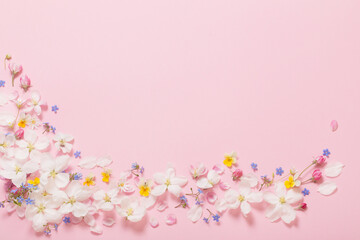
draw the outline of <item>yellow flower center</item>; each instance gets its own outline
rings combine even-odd
[[[16,166],[15,165],[15,170],[16,174],[17,174],[22,171],[20,167]]]
[[[170,184],[170,180],[168,178],[165,183],[166,186],[169,186]]]
[[[50,176],[53,178],[55,178],[57,174],[55,171],[56,170],[52,170],[50,173]]]
[[[76,201],[77,200],[73,197],[70,198],[68,204],[69,202],[72,206]]]
[[[38,213],[44,213],[44,211],[46,208],[43,204],[40,204],[38,207],[37,205]]]
[[[241,195],[239,195],[238,199],[241,203],[242,202],[245,200],[245,197]]]
[[[282,204],[286,203],[286,201],[284,197],[280,197],[279,202]]]
[[[104,198],[102,199],[106,202],[111,202],[111,198],[107,195],[109,194],[105,194]]]
[[[66,143],[64,139],[61,139],[59,142],[61,147],[65,147],[65,143]]]
[[[134,210],[132,208],[128,208],[130,209],[127,209],[127,215],[130,216],[133,214]]]
[[[31,144],[29,143],[27,147],[29,149],[29,153],[30,152],[36,148]]]

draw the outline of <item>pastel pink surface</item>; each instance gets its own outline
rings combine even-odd
[[[148,178],[155,172],[164,170],[170,161],[181,175],[188,174],[188,166],[195,162],[205,162],[209,168],[222,160],[224,153],[234,150],[239,153],[239,166],[246,172],[250,172],[250,162],[258,162],[260,174],[270,174],[277,166],[302,168],[325,147],[332,152],[331,159],[343,162],[346,166],[341,176],[334,180],[340,188],[330,197],[320,196],[314,187],[310,187],[311,195],[305,198],[310,209],[299,213],[295,224],[271,223],[265,218],[263,209],[255,209],[247,219],[236,213],[223,215],[220,225],[199,223],[195,224],[186,219],[186,212],[168,208],[166,212],[157,214],[160,224],[158,228],[131,225],[122,221],[110,228],[105,228],[101,237],[90,234],[87,228],[78,225],[62,226],[60,231],[52,236],[53,239],[210,239],[230,238],[257,239],[304,239],[325,237],[329,239],[359,239],[358,222],[360,207],[356,200],[360,197],[358,185],[360,135],[360,70],[359,65],[360,43],[360,2],[355,0],[249,1],[110,1],[1,1],[0,6],[0,56],[11,53],[15,62],[22,64],[25,72],[50,106],[56,104],[60,107],[58,114],[47,113],[46,117],[62,132],[74,134],[76,140],[75,149],[81,150],[83,155],[110,154],[114,160],[112,168],[119,172],[136,160],[145,166]],[[0,215],[0,234],[8,239],[40,239],[45,237],[34,233],[29,223],[3,211]],[[170,226],[165,224],[166,216],[176,212],[177,224]],[[10,85],[10,76],[0,67],[0,78]],[[340,125],[336,132],[331,132],[330,123],[335,118]]]

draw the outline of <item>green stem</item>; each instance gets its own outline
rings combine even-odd
[[[298,178],[309,168],[317,162],[313,162],[303,170],[298,177]]]

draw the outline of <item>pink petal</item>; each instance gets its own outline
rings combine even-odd
[[[218,198],[216,193],[212,191],[207,193],[206,192],[206,197],[208,202],[212,204],[214,204]]]
[[[230,185],[227,183],[223,183],[225,182],[220,181],[219,185],[220,189],[225,191],[226,190],[230,189]]]
[[[338,128],[338,122],[335,120],[333,120],[330,125],[333,132],[335,132]]]
[[[110,227],[115,224],[115,220],[112,218],[111,217],[103,219],[103,225]]]
[[[159,226],[159,222],[155,217],[151,217],[149,223],[151,227],[155,228]]]
[[[90,228],[90,230],[92,233],[99,234],[99,235],[103,233],[103,230],[101,226],[97,224],[98,225],[94,225],[96,226]]]
[[[215,170],[218,174],[222,174],[224,172],[225,168],[223,165],[219,164],[213,166],[213,170]]]
[[[165,210],[168,206],[167,202],[163,201],[165,202],[160,202],[158,206],[157,205],[157,210],[161,212]]]
[[[166,224],[168,225],[172,225],[176,224],[177,220],[176,215],[172,214],[169,214],[167,217]]]

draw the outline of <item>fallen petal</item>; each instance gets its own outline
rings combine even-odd
[[[151,217],[149,223],[151,227],[155,228],[159,226],[159,222],[155,217]]]
[[[104,219],[103,220],[103,225],[110,227],[115,224],[115,220],[112,218],[106,218]]]
[[[195,205],[191,207],[187,214],[187,218],[191,220],[192,222],[196,222],[201,218],[203,214],[203,210],[201,205]]]
[[[157,205],[157,210],[161,212],[165,210],[168,206],[167,202],[163,201],[165,202],[160,202],[158,206]]]
[[[230,184],[226,183],[225,183],[221,181],[219,184],[220,189],[225,191],[226,190],[230,189]]]
[[[336,177],[340,175],[344,166],[345,165],[340,162],[331,162],[333,163],[328,163],[324,170],[324,172],[325,176],[330,177]]]
[[[223,165],[219,164],[213,166],[213,170],[214,170],[219,174],[220,174],[224,173],[225,167]]]
[[[206,194],[206,198],[209,203],[214,204],[218,198],[216,193],[212,191],[207,193]]]
[[[172,225],[176,224],[177,220],[176,215],[172,214],[169,214],[167,217],[166,224],[168,225]]]
[[[335,132],[338,128],[338,122],[335,120],[333,120],[330,125],[333,132]]]
[[[103,230],[101,226],[97,224],[95,226],[90,228],[90,230],[92,233],[99,234],[99,235],[103,233]]]
[[[317,191],[322,194],[327,196],[328,195],[332,194],[337,188],[336,184],[332,182],[326,181],[328,182],[325,182],[319,185],[319,186]]]

